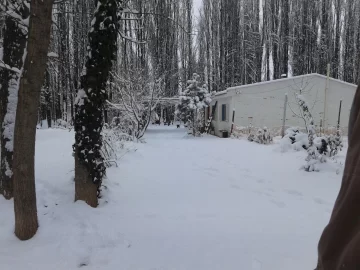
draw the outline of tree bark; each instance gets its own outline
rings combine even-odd
[[[81,163],[79,159],[77,158],[78,154],[76,152],[75,161],[75,201],[82,200],[80,201],[85,201],[88,205],[94,208],[98,207],[98,188],[100,187],[98,183],[95,184],[88,170],[87,166]]]
[[[335,2],[336,18],[335,37],[335,44],[333,61],[332,66],[332,77],[334,78],[338,78],[339,74],[340,64],[340,44],[341,28],[340,26],[341,18],[342,0],[338,0],[336,1]],[[344,37],[347,38],[347,37],[348,36]]]
[[[282,16],[281,26],[282,30],[281,32],[282,36],[281,38],[282,40],[282,56],[281,71],[281,75],[286,74],[286,77],[288,77],[288,68],[289,56],[288,58],[289,50],[289,13],[290,7],[289,9],[290,4],[290,0],[282,0],[282,12],[281,10]]]
[[[28,30],[28,38],[27,53],[22,76],[20,82],[14,139],[14,157],[13,161],[14,169],[14,200],[15,222],[15,234],[21,240],[27,240],[33,237],[37,231],[38,225],[36,201],[34,164],[37,115],[40,99],[41,88],[45,72],[52,20],[52,9],[53,1],[31,0],[30,17],[30,22]]]
[[[123,2],[119,0],[98,0],[96,9],[92,25],[92,30],[88,35],[89,39],[88,54],[85,66],[86,68],[81,80],[81,84],[75,104],[75,142],[74,146],[75,158],[75,201],[80,200],[84,201],[92,207],[97,207],[98,203],[98,192],[102,182],[106,170],[103,158],[101,154],[102,140],[101,133],[104,121],[103,112],[106,98],[107,100],[106,86],[112,66],[112,62],[115,58],[117,49],[117,36],[118,26],[117,9]]]
[[[20,73],[12,71],[7,68],[2,68],[0,75],[1,80],[0,95],[0,123],[1,151],[2,155],[1,160],[0,183],[0,194],[3,194],[6,199],[11,199],[13,196],[13,182],[12,178],[13,174],[12,168],[13,158],[13,137],[17,98],[18,84],[20,77]],[[16,19],[11,16],[7,16],[5,22],[5,28],[3,54],[3,62],[9,67],[21,70],[23,66],[23,58],[26,45],[26,37],[21,26]],[[19,15],[24,19],[29,16],[29,10],[24,3],[18,10]],[[9,4],[14,4],[12,0]]]

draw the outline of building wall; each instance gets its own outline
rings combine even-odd
[[[215,130],[215,135],[221,137],[222,134],[221,131],[222,130],[230,131],[231,123],[231,115],[233,106],[232,102],[233,100],[231,96],[226,96],[222,97],[218,97],[212,101],[211,106],[214,106],[216,101],[218,101],[217,106],[215,113],[215,117],[213,117],[212,125],[214,126]],[[222,105],[226,103],[226,121],[222,121]]]
[[[327,124],[329,126],[336,126],[337,124],[339,106],[339,102],[342,98],[342,106],[340,122],[340,127],[348,127],[348,123],[350,114],[350,111],[357,86],[350,84],[338,81],[339,80],[329,80],[329,88],[327,94],[328,98],[327,99]]]
[[[297,77],[237,87],[233,87],[228,89],[226,94],[214,98],[213,102],[218,101],[218,119],[220,119],[220,113],[221,104],[227,104],[230,112],[234,106],[236,111],[235,118],[235,125],[245,127],[251,125],[255,127],[267,127],[271,129],[281,129],[283,120],[284,102],[286,93],[288,96],[288,101],[286,117],[286,126],[293,126],[304,127],[304,123],[303,119],[299,118],[300,110],[295,99],[295,94],[301,92],[307,101],[311,109],[316,126],[320,126],[320,122],[323,118],[325,94],[326,83],[327,81],[325,76],[314,74]],[[331,126],[336,126],[338,117],[339,102],[342,99],[341,127],[347,127],[351,105],[357,86],[336,80],[330,78],[327,93],[326,125]],[[218,137],[221,129],[230,130],[231,123],[229,111],[228,121],[224,122],[218,120],[213,122]]]

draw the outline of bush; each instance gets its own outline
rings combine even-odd
[[[302,149],[307,150],[308,155],[306,159],[306,163],[303,167],[305,170],[310,172],[315,171],[319,171],[319,167],[318,164],[326,162],[326,157],[332,157],[336,155],[343,147],[342,140],[341,136],[337,135],[332,135],[320,137],[316,136],[314,127],[312,131],[310,136],[306,133],[302,132],[297,128],[292,127],[286,130],[286,134],[280,143],[283,151],[288,149],[291,145],[293,149],[298,151]],[[309,138],[311,138],[311,143],[309,142]],[[309,126],[310,129],[313,126]]]
[[[261,144],[269,144],[273,142],[273,139],[270,133],[267,128],[268,127],[263,127],[265,128],[260,129],[262,128],[258,129],[258,130],[256,134],[252,133],[248,136],[248,140],[252,142],[255,142]]]
[[[329,154],[331,158],[332,157],[338,154],[338,152],[342,150],[343,146],[342,138],[339,133],[335,134],[334,134],[327,136],[327,142],[329,146],[330,150]]]
[[[112,127],[106,124],[105,124],[102,131],[103,143],[101,151],[104,161],[106,167],[110,167],[114,165],[118,166],[116,162],[121,156],[121,155],[125,154],[132,149],[125,143],[128,142],[133,141],[133,137],[125,133],[117,126]]]
[[[291,127],[285,131],[285,135],[283,139],[284,140],[288,140],[293,147],[294,150],[298,151],[302,149],[304,149],[306,150],[309,146],[308,134],[305,133],[300,131],[299,129],[295,127]]]

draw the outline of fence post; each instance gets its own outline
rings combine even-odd
[[[248,117],[249,129],[249,134],[251,134],[252,125],[253,117]]]
[[[230,137],[233,131],[234,125],[235,112],[235,108],[233,108],[232,121],[231,129],[230,133]]]
[[[326,131],[328,122],[327,124],[326,114],[327,116],[327,93],[329,86],[330,69],[330,64],[328,64],[327,67],[327,74],[326,85],[324,95],[324,105],[323,118],[323,122],[324,134]]]
[[[284,107],[283,114],[283,118],[282,133],[282,137],[286,136],[285,135],[285,130],[286,116],[287,104],[288,100],[288,96],[286,93],[285,95]]]
[[[320,119],[320,136],[322,136],[323,126],[323,121],[324,120]],[[324,134],[325,136],[325,133]]]
[[[340,120],[341,114],[342,104],[342,100],[340,100],[339,111],[338,117],[337,130],[337,135],[340,136]]]
[[[163,107],[161,103],[160,106],[160,125],[163,121]]]

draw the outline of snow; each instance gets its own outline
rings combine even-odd
[[[79,89],[77,95],[76,99],[75,100],[75,104],[76,104],[80,106],[84,105],[84,100],[88,98],[86,93],[84,89]],[[91,92],[91,88],[87,91]]]
[[[38,212],[40,226],[37,235],[31,240],[24,242],[18,241],[13,234],[14,219],[12,202],[0,198],[2,217],[0,221],[0,259],[3,269],[70,270],[82,267],[89,270],[236,270],[240,269],[293,270],[315,269],[317,257],[317,243],[323,228],[329,220],[331,210],[340,186],[341,174],[336,173],[344,159],[345,151],[341,152],[336,163],[331,161],[320,165],[321,172],[311,173],[299,170],[306,156],[306,151],[296,151],[282,152],[279,143],[266,146],[235,139],[222,139],[211,136],[196,138],[186,135],[186,130],[160,126],[150,128],[145,137],[147,143],[137,145],[138,150],[127,154],[118,161],[119,167],[109,169],[102,200],[98,209],[93,209],[80,202],[74,203],[73,160],[71,147],[74,136],[73,132],[59,129],[37,130],[36,159],[36,181]]]
[[[227,94],[228,91],[227,90],[223,90],[223,91],[216,92],[215,95],[216,96]]]
[[[59,56],[57,53],[53,52],[49,52],[47,56],[50,57],[54,58],[58,58]]]
[[[8,99],[6,111],[2,125],[3,132],[2,136],[6,139],[5,147],[8,152],[13,152],[14,145],[14,135],[16,114],[18,99],[18,95],[20,84],[20,80],[22,76],[23,70],[23,66],[25,62],[27,54],[27,43],[26,43],[23,54],[22,61],[23,64],[20,71],[15,67],[11,70],[17,69],[19,74],[13,74],[9,80],[8,85]],[[6,169],[5,174],[7,176],[11,176],[13,173],[6,156],[4,156]]]

